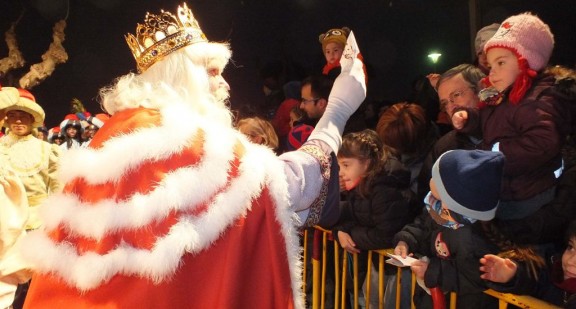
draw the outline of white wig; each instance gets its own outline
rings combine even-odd
[[[231,125],[231,114],[223,101],[219,100],[211,93],[207,68],[218,68],[222,71],[231,57],[231,51],[228,45],[224,43],[200,42],[180,49],[166,56],[139,75],[132,73],[119,77],[114,85],[101,89],[100,94],[102,107],[111,115],[122,110],[133,108],[142,107],[158,109],[167,104],[185,104],[191,107],[200,114],[212,120]]]

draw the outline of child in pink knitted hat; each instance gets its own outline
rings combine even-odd
[[[478,109],[466,108],[457,109],[452,118],[455,128],[470,134],[482,135],[483,140],[481,147],[486,150],[497,150],[503,152],[507,159],[504,169],[504,178],[501,197],[503,201],[496,216],[501,219],[519,219],[527,217],[554,198],[556,184],[563,167],[561,152],[570,125],[568,100],[557,94],[554,77],[543,73],[551,55],[554,45],[554,38],[548,26],[536,16],[530,13],[523,13],[506,19],[492,38],[487,41],[484,47],[490,67],[489,76],[483,81],[488,87],[479,92],[480,104]]]

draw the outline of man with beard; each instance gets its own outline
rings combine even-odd
[[[176,15],[163,11],[159,15],[147,14],[145,22],[137,27],[136,35],[127,35],[126,39],[136,59],[139,74],[129,74],[118,79],[117,83],[101,92],[102,104],[111,117],[94,138],[88,148],[76,150],[61,167],[66,190],[46,203],[46,230],[27,236],[26,245],[44,253],[41,257],[25,250],[26,258],[34,263],[36,272],[25,307],[34,308],[303,308],[297,228],[317,224],[325,205],[337,205],[338,193],[329,191],[339,179],[331,177],[331,161],[340,146],[342,130],[347,119],[364,99],[366,91],[361,61],[357,58],[358,50],[352,34],[348,51],[342,58],[342,74],[336,81],[329,105],[308,141],[299,150],[276,157],[269,148],[249,143],[243,135],[233,129],[231,115],[224,103],[230,89],[221,74],[231,55],[228,44],[209,42],[185,3]]]

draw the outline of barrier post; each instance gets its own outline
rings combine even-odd
[[[354,309],[358,309],[359,308],[359,304],[358,299],[359,299],[358,278],[358,255],[354,253],[353,256],[353,273],[354,279],[353,277],[353,282],[354,294],[353,292],[354,298]]]
[[[308,249],[307,242],[307,238],[308,230],[304,228],[303,235],[303,264],[302,277],[303,275],[302,291],[305,295],[306,291],[306,286],[307,264],[308,252],[307,247]]]
[[[322,234],[322,231],[315,229],[313,237],[312,258],[313,277],[312,302],[312,309],[319,309],[319,296],[320,274],[320,269],[319,265],[320,261],[320,250]]]
[[[347,278],[349,273],[348,254],[338,244],[336,240],[329,240],[331,232],[315,226],[313,241],[310,255],[307,249],[308,233],[313,230],[304,230],[304,264],[306,267],[307,257],[312,259],[313,284],[312,291],[312,308],[316,309],[325,307],[327,251],[327,241],[334,241],[334,264],[335,278],[334,304],[336,309],[346,308]],[[384,296],[386,287],[385,272],[385,257],[387,252],[393,252],[393,248],[368,251],[367,290],[366,308],[370,306],[369,296],[374,288],[371,284],[373,254],[378,254],[378,298],[378,307],[382,309],[385,305]],[[485,293],[499,300],[499,309],[505,309],[509,303],[520,308],[557,309],[561,308],[536,298],[529,296],[497,292],[493,290],[486,290]],[[360,283],[358,279],[358,256],[354,253],[353,258],[354,283],[353,304],[354,308],[359,308],[359,297]],[[396,299],[396,308],[399,308],[401,301],[402,269],[398,267]],[[413,297],[416,287],[416,278],[412,272],[411,293],[411,309],[415,308]],[[449,308],[457,308],[457,293],[451,291]],[[306,292],[306,276],[307,270],[304,266],[303,273],[303,291]],[[322,252],[322,267],[320,270],[320,252]],[[342,251],[343,256],[339,255]]]
[[[322,234],[322,276],[321,297],[321,309],[325,308],[326,290],[326,286],[327,266],[326,268],[327,262],[327,239],[328,233],[324,232]]]

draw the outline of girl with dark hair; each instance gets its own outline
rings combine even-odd
[[[367,271],[367,250],[391,248],[393,236],[405,225],[413,220],[419,210],[419,204],[410,188],[410,172],[395,158],[388,154],[378,136],[373,130],[365,130],[360,132],[347,134],[343,139],[342,146],[338,154],[338,161],[340,168],[340,179],[348,194],[342,210],[342,215],[338,223],[333,229],[333,234],[340,244],[348,253],[360,253],[359,282],[363,282]],[[377,289],[373,287],[370,299],[372,306],[378,306]],[[374,267],[372,278],[379,278]]]

